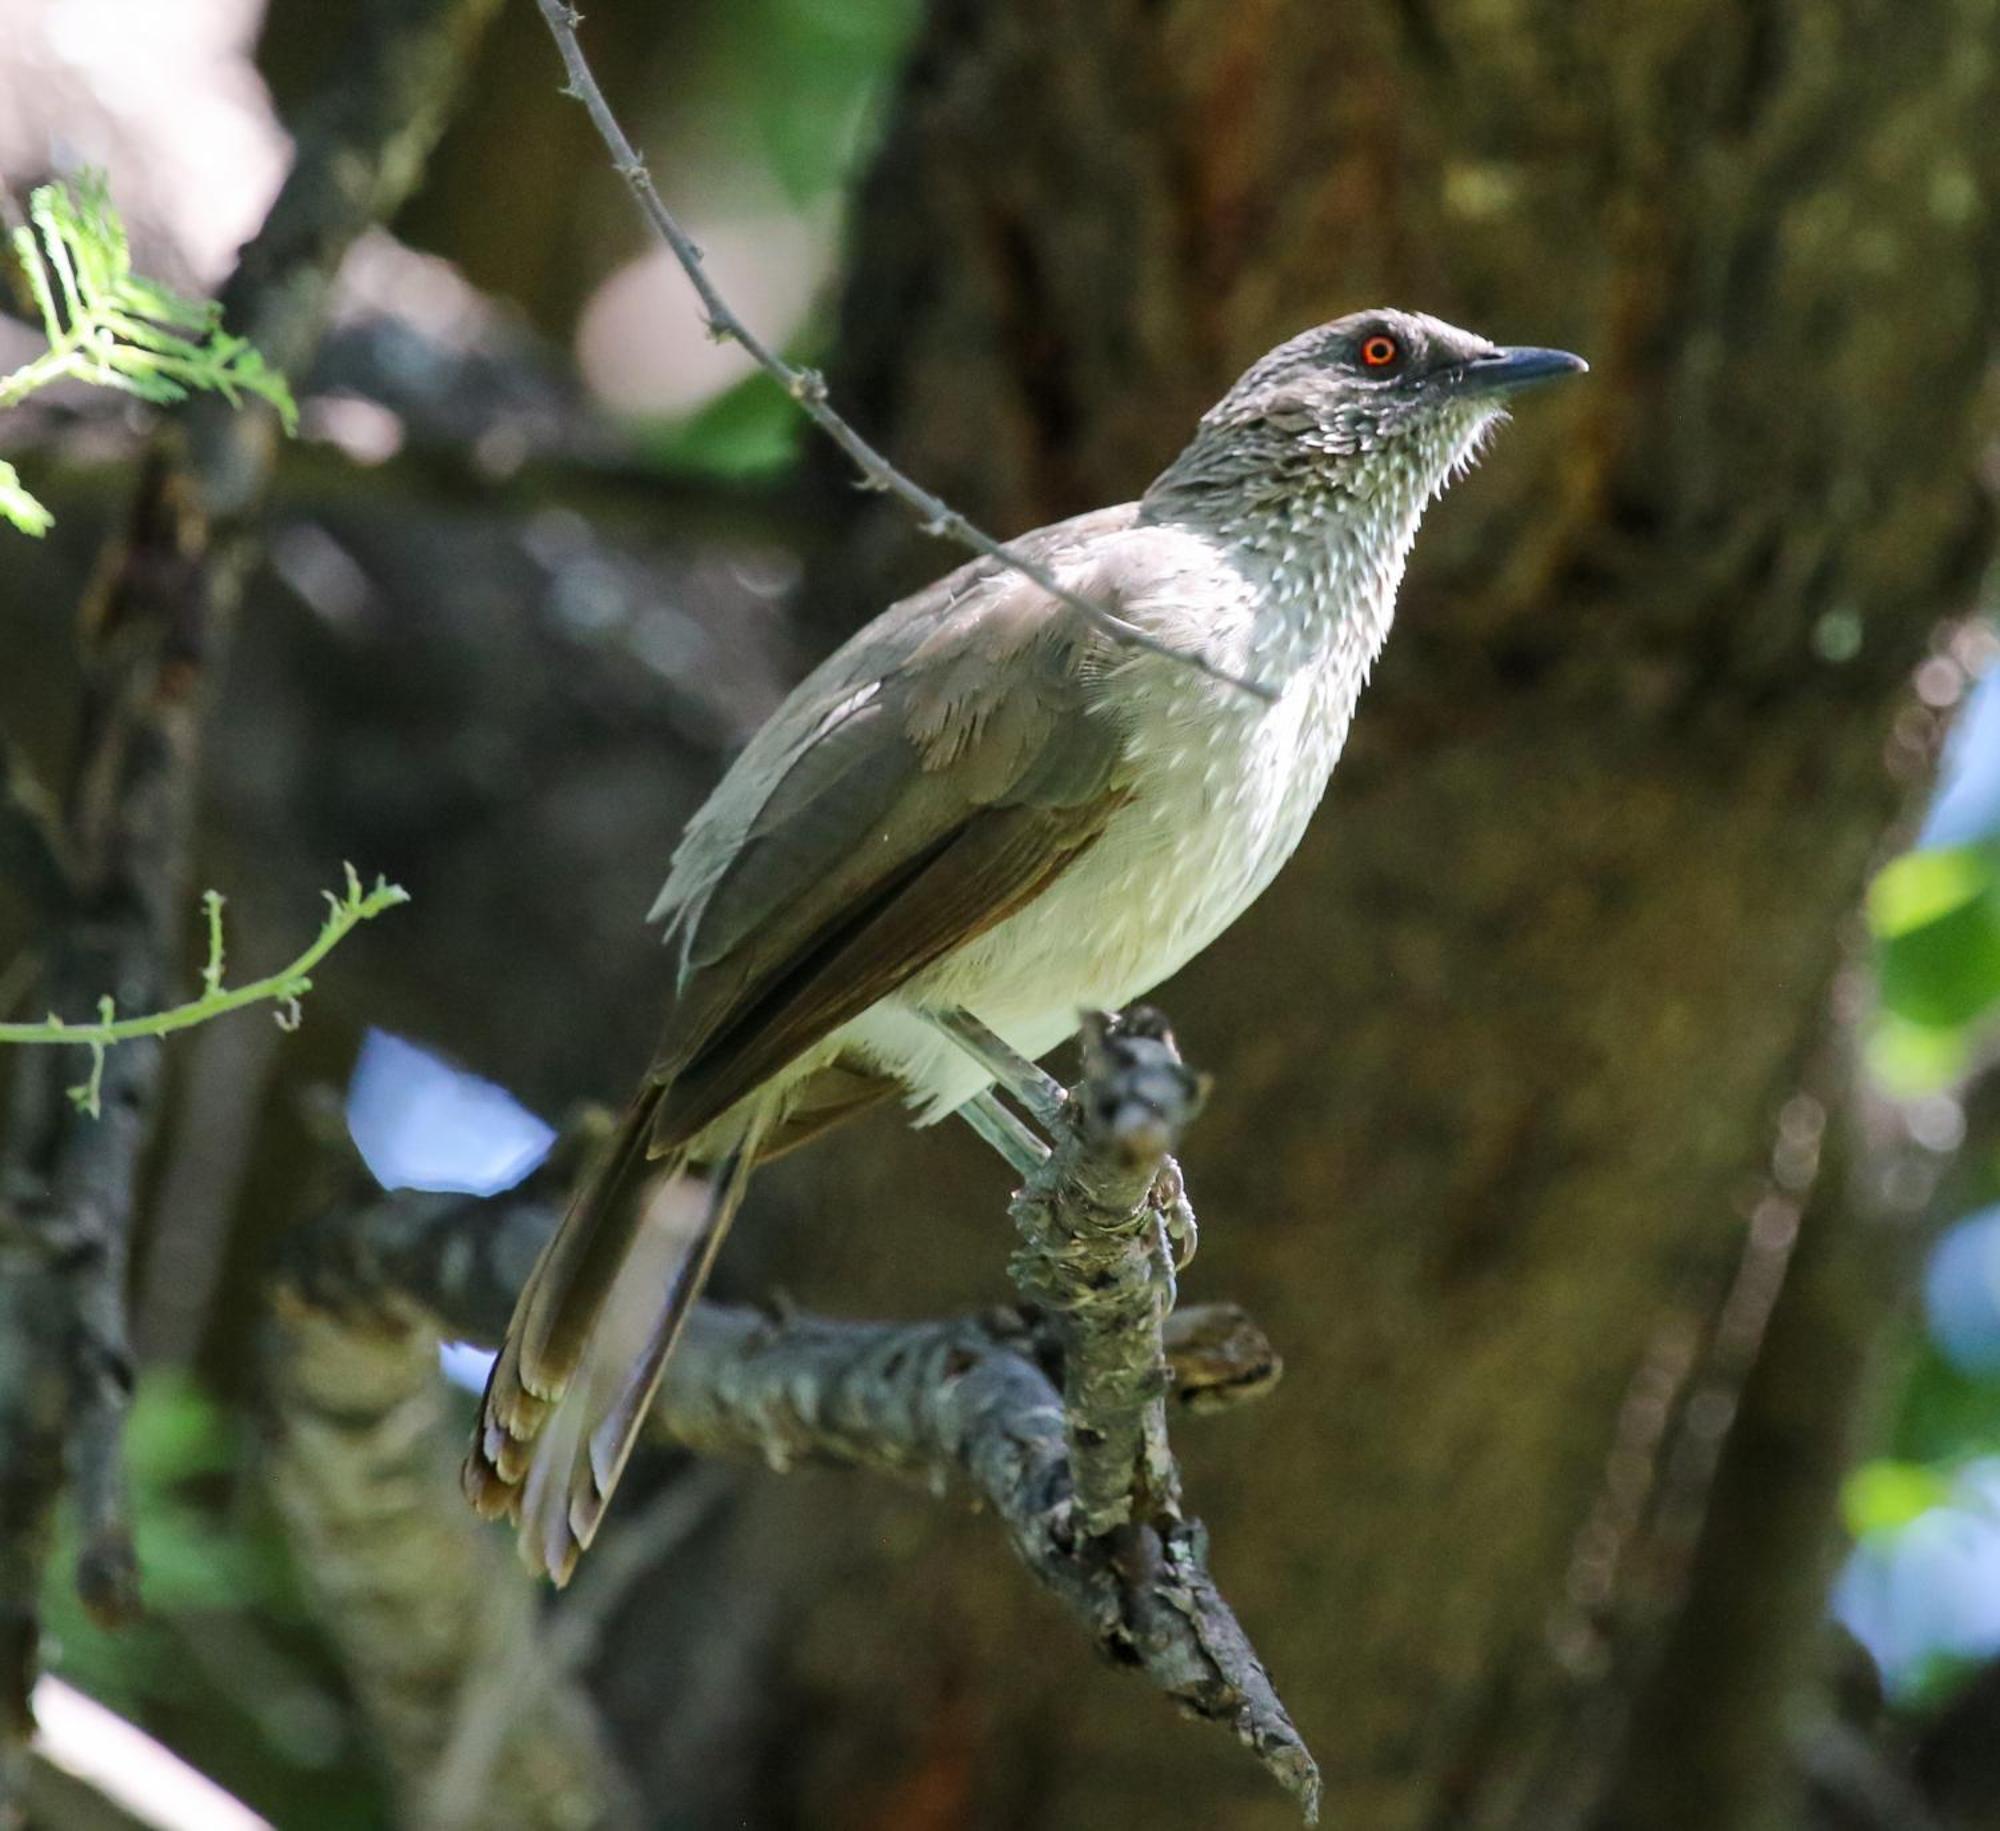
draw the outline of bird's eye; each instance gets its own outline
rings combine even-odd
[[[1359,348],[1360,362],[1366,368],[1380,370],[1392,367],[1400,360],[1402,352],[1397,339],[1386,333],[1379,332],[1370,335],[1363,340]]]

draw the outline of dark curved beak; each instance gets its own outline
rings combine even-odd
[[[1587,372],[1588,364],[1580,357],[1561,350],[1532,347],[1504,347],[1466,363],[1452,375],[1451,392],[1464,395],[1506,394],[1562,376]]]

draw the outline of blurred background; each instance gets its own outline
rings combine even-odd
[[[1428,522],[1391,649],[1306,849],[1253,916],[1159,996],[1217,1095],[1183,1153],[1204,1238],[1183,1293],[1248,1304],[1288,1363],[1269,1400],[1177,1438],[1221,1580],[1327,1774],[1329,1824],[1377,1827],[2000,1826],[2000,688],[1993,687],[2000,26],[1986,0],[1512,4],[998,0],[600,0],[583,29],[595,67],[732,303],[922,480],[1002,535],[1140,491],[1243,365],[1303,324],[1384,301],[1590,357],[1589,384],[1534,403]],[[650,1049],[667,973],[642,920],[686,814],[799,672],[892,595],[956,561],[848,475],[737,348],[717,343],[606,165],[530,1],[0,0],[0,187],[103,171],[145,275],[262,310],[239,259],[297,158],[410,105],[369,51],[434,17],[433,57],[394,65],[449,121],[325,256],[293,380],[302,424],[257,492],[228,623],[164,651],[201,671],[197,793],[175,911],[193,984],[199,889],[228,896],[231,979],[274,969],[310,941],[344,859],[413,893],[325,964],[294,1036],[253,1012],[181,1036],[166,1051],[130,1205],[130,1326],[140,1367],[125,1439],[145,1614],[108,1630],[76,1598],[76,1514],[24,1554],[0,1474],[4,1606],[40,1623],[40,1662],[276,1825],[1272,1826],[1297,1820],[1244,1754],[1103,1668],[978,1517],[858,1474],[722,1469],[651,1451],[605,1532],[606,1575],[549,1607],[458,1508],[451,1471],[481,1363],[418,1326],[270,1296],[288,1252],[387,1188],[498,1194],[528,1178],[583,1102],[616,1100]],[[69,384],[0,416],[0,450],[57,517],[39,541],[0,527],[0,755],[72,811],[85,807],[107,606],[147,541],[145,466],[173,416]],[[761,1178],[718,1288],[850,1315],[939,1315],[1006,1299],[1006,1175],[972,1139],[878,1116]],[[32,1783],[38,1824],[225,1824],[156,1781],[111,1804],[131,1753],[58,1703]],[[49,1008],[47,921],[21,875],[0,876],[0,1018]],[[49,1113],[14,1055],[1,1202],[22,1204]],[[0,318],[0,374],[41,347],[27,314]]]

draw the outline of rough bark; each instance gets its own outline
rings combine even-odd
[[[460,1504],[453,1469],[460,1434],[458,1413],[437,1373],[437,1336],[399,1316],[344,1324],[290,1297],[280,1303],[266,1364],[275,1432],[269,1477],[312,1593],[373,1729],[406,1823],[454,1831],[504,1823],[524,1831],[610,1831],[642,1822],[585,1697],[538,1623],[539,1599],[514,1570],[507,1549]]]
[[[836,385],[900,459],[1003,529],[1132,492],[1241,362],[1299,323],[1383,298],[1591,356],[1593,383],[1523,413],[1477,479],[1433,514],[1388,659],[1306,850],[1257,911],[1165,994],[1222,1088],[1195,1165],[1211,1218],[1196,1287],[1244,1298],[1274,1330],[1295,1374],[1264,1428],[1190,1470],[1191,1499],[1247,1562],[1238,1599],[1329,1768],[1329,1820],[1367,1826],[1572,1823],[1597,1811],[1608,1758],[1593,1712],[1646,1701],[1701,1496],[1648,1542],[1646,1492],[1680,1462],[1676,1394],[1702,1384],[1713,1316],[1745,1250],[1745,1197],[1822,1016],[1840,931],[1901,800],[1900,684],[1938,618],[1961,610],[1988,538],[1970,406],[1992,343],[1994,159],[1985,7],[1890,14],[1834,5],[1603,7],[1061,6],[937,8],[861,209]],[[1239,1822],[1222,1774],[1159,1746],[1135,1713],[1042,1658],[985,1645],[962,1676],[979,1729],[962,1761],[989,1781],[1024,1736],[1045,1738],[1030,1814],[1038,1824]],[[914,1683],[976,1603],[976,1578],[918,1601],[858,1545],[846,1578],[884,1617],[866,1645]],[[880,1755],[877,1688],[826,1701],[810,1766],[856,1778]],[[877,510],[827,601],[850,618],[876,582],[936,563]],[[1858,1353],[1880,1309],[1822,1297],[1823,1277],[1797,1291],[1821,1319],[1829,1378]],[[1723,1824],[1758,1823],[1787,1750],[1780,1735],[1707,1805]],[[830,1218],[896,1173],[853,1160],[816,1192]],[[1598,1543],[1607,1488],[1641,1493],[1626,1542]],[[992,1244],[972,1230],[926,1241],[926,1257],[977,1264]],[[1818,1603],[1807,1590],[1757,1631],[1809,1635]],[[1650,1566],[1666,1597],[1625,1630],[1625,1594]],[[1625,1798],[1619,1823],[1681,1823],[1664,1798]],[[1786,1451],[1826,1460],[1844,1410]],[[1808,1503],[1792,1529],[1809,1566],[1825,1524]],[[1814,1379],[1811,1333],[1778,1387]]]

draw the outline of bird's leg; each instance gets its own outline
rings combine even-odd
[[[997,1084],[1016,1099],[1031,1119],[1045,1128],[1053,1128],[1067,1096],[1065,1088],[1013,1048],[965,1008],[926,1012],[928,1019],[992,1075]]]
[[[1049,1156],[1049,1147],[989,1089],[984,1089],[959,1107],[957,1112],[979,1136],[1002,1156],[1016,1173],[1025,1176],[1037,1169]]]

